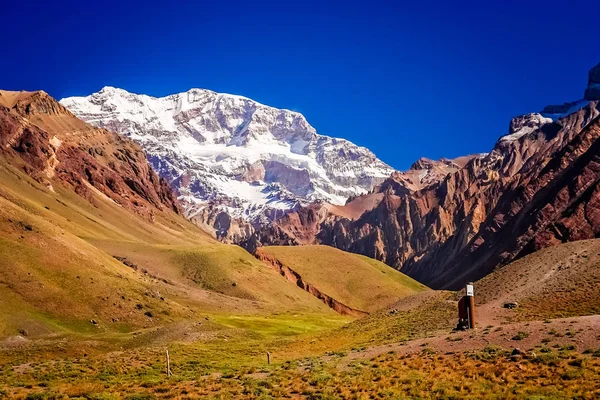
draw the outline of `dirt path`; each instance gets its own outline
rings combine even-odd
[[[489,327],[482,327],[469,331],[441,334],[435,337],[394,344],[373,347],[363,351],[350,353],[343,360],[341,366],[343,367],[356,360],[369,359],[381,354],[393,351],[399,354],[413,354],[421,352],[426,348],[442,354],[475,350],[480,350],[490,345],[502,347],[509,350],[515,348],[525,351],[541,345],[548,347],[573,345],[577,350],[596,349],[600,348],[600,315],[595,315],[544,321],[523,322]]]
[[[599,278],[600,254],[600,240],[590,240],[574,242],[548,248],[522,258],[504,267],[499,268],[475,284],[475,293],[477,306],[477,320],[483,326],[500,324],[509,319],[514,312],[503,308],[504,304],[510,302],[523,303],[533,298],[554,299],[564,297],[564,293],[570,293],[569,297],[565,297],[564,302],[578,302],[577,297],[584,297],[597,298],[597,292],[587,283],[592,282]],[[592,313],[593,307],[585,309],[570,310],[572,314],[577,313],[581,315]],[[535,305],[529,305],[535,309]]]

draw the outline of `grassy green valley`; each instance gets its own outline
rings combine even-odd
[[[330,310],[308,294],[287,283],[278,275],[239,247],[220,244],[180,217],[163,213],[151,224],[100,198],[95,207],[67,191],[50,191],[8,166],[3,166],[0,189],[2,236],[1,257],[2,289],[6,299],[11,299],[11,306],[3,307],[0,318],[4,335],[25,330],[31,334],[55,332],[64,329],[75,332],[114,331],[119,332],[173,322],[200,312],[235,311],[240,314],[284,310],[302,311],[329,314]]]
[[[145,220],[98,194],[92,204],[57,184],[51,189],[36,182],[7,162],[0,166],[0,290],[2,301],[0,312],[0,397],[28,399],[85,398],[91,399],[190,398],[271,398],[346,399],[436,397],[480,398],[493,390],[499,398],[595,396],[600,365],[600,338],[596,333],[600,323],[597,317],[577,317],[596,313],[594,285],[577,281],[579,277],[597,275],[600,250],[598,239],[553,247],[527,257],[477,282],[480,327],[472,332],[453,333],[458,293],[432,290],[374,260],[322,246],[268,247],[259,250],[296,272],[302,279],[339,301],[369,314],[359,317],[341,315],[285,277],[268,262],[262,262],[239,247],[220,243],[171,211],[156,212],[153,220]],[[566,304],[580,304],[558,314],[541,300],[556,295]],[[502,308],[505,301],[518,302],[523,306],[512,311]],[[165,349],[169,352],[173,377],[166,374]],[[561,292],[555,285],[566,277],[570,286]],[[503,383],[512,382],[512,390]],[[520,378],[527,371],[529,379]]]
[[[528,398],[532,399],[591,398],[599,397],[600,347],[600,239],[574,241],[530,253],[475,282],[476,329],[455,330],[460,292],[433,290],[381,262],[327,246],[261,246],[251,255],[245,248],[220,242],[187,220],[168,186],[150,167],[143,151],[130,141],[80,121],[43,92],[0,92],[0,216],[0,398],[29,399],[280,399]]]

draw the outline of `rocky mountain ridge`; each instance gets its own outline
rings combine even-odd
[[[323,155],[336,154],[328,160],[319,157],[319,142],[335,144],[336,139],[320,138],[303,119],[284,110],[268,109],[265,113],[275,112],[276,116],[258,118],[259,112],[235,121],[236,107],[228,107],[222,121],[210,126],[223,98],[211,92],[193,92],[190,105],[176,95],[166,107],[179,115],[188,108],[196,111],[179,118],[183,125],[197,118],[201,126],[187,126],[186,133],[164,131],[163,109],[154,110],[155,119],[148,117],[148,102],[161,101],[124,93],[128,102],[140,100],[131,112],[132,116],[123,117],[123,111],[128,109],[110,89],[84,99],[66,100],[62,103],[77,109],[83,118],[111,126],[141,142],[162,175],[170,177],[186,207],[190,219],[214,232],[217,237],[234,241],[252,251],[265,244],[286,245],[325,244],[380,260],[435,288],[458,288],[467,280],[476,280],[498,267],[537,249],[562,242],[597,237],[600,230],[598,185],[600,165],[598,158],[599,107],[594,95],[597,79],[596,66],[590,73],[584,99],[559,105],[546,106],[541,112],[517,116],[511,120],[507,134],[500,137],[491,152],[448,160],[419,159],[405,172],[393,171],[378,183],[371,177],[368,181],[374,189],[349,195],[347,201],[332,201],[331,186],[321,184],[328,179],[335,185],[357,184],[356,173],[345,174],[335,167],[319,175],[307,164],[293,164],[290,154],[313,157],[320,166],[331,166],[349,154],[342,148],[333,146],[335,151],[323,150]],[[259,186],[261,193],[269,193],[267,201],[245,195],[235,201],[229,193],[240,193],[230,187],[239,183]],[[203,185],[226,170],[236,172],[225,179],[229,186],[223,190]],[[238,154],[215,152],[211,146],[225,144]],[[248,154],[279,156],[251,163]],[[190,200],[190,189],[197,195],[214,196],[197,201]],[[212,168],[207,175],[197,174],[200,165]],[[189,163],[199,154],[206,158],[198,165]],[[235,97],[225,100],[236,104],[250,100]],[[366,160],[361,152],[353,159],[358,165]],[[157,130],[148,129],[147,121],[159,124]],[[192,143],[195,150],[187,153],[183,146]],[[320,184],[324,194],[322,199],[315,195]],[[265,151],[265,138],[274,139]],[[208,96],[208,100],[198,100],[197,96]],[[173,165],[187,165],[185,171]],[[272,202],[282,207],[264,206]],[[164,143],[170,143],[171,148],[166,151]],[[179,156],[181,163],[172,164]],[[249,152],[240,158],[239,152]]]
[[[557,106],[548,106],[541,112],[515,117],[510,122],[508,134],[501,137],[490,153],[469,157],[465,162],[427,185],[415,188],[405,174],[395,173],[369,194],[357,197],[344,206],[338,207],[313,205],[288,214],[272,225],[258,232],[243,244],[251,250],[262,244],[325,244],[381,260],[431,287],[457,289],[466,281],[479,279],[496,268],[533,251],[562,242],[598,237],[600,233],[600,137],[599,102],[586,99]],[[427,159],[415,162],[415,168],[432,167]]]
[[[113,202],[151,220],[156,209],[169,209],[177,213],[181,211],[166,181],[158,177],[149,164],[143,151],[131,141],[107,130],[95,128],[78,119],[63,106],[44,92],[16,92],[0,91],[0,152],[12,164],[21,168],[37,181],[42,183],[52,190],[59,184],[73,188],[76,193],[94,203],[100,197]]]
[[[161,98],[133,94],[121,89],[106,87],[99,92],[86,97],[74,97],[63,99],[61,103],[79,117],[93,125],[111,130],[131,138],[144,148],[156,171],[175,188],[188,218],[210,230],[218,237],[227,240],[239,240],[252,232],[255,226],[263,226],[290,210],[314,201],[324,201],[334,204],[344,204],[347,198],[367,192],[387,178],[394,170],[375,157],[373,153],[346,140],[321,135],[297,112],[269,107],[244,97],[197,89]]]

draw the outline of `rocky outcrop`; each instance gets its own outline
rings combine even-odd
[[[558,243],[600,236],[600,197],[598,183],[600,176],[599,102],[576,102],[567,104],[565,108],[572,112],[555,120],[534,112],[511,120],[509,134],[500,138],[491,153],[470,157],[462,163],[436,162],[421,158],[410,171],[419,171],[419,176],[440,166],[451,166],[451,170],[441,172],[431,184],[417,186],[406,173],[395,173],[372,193],[354,198],[343,207],[328,207],[321,204],[302,208],[281,218],[267,230],[260,230],[255,236],[253,245],[268,244],[325,244],[381,260],[433,288],[458,289],[466,281],[479,279],[496,268],[533,251]],[[563,110],[553,110],[553,114],[561,114]]]
[[[457,171],[467,162],[473,158],[479,157],[482,155],[471,155],[454,159],[443,158],[439,160],[433,160],[426,158],[421,158],[411,165],[408,171],[402,172],[396,172],[391,175],[392,179],[409,189],[416,191],[441,181],[448,175]]]
[[[375,192],[350,198],[346,204],[342,206],[333,205],[322,202],[316,202],[305,206],[299,207],[295,210],[284,214],[269,224],[253,231],[252,235],[247,238],[237,242],[251,252],[263,244],[276,245],[299,245],[321,243],[331,244],[341,240],[334,232],[337,228],[344,232],[343,224],[351,223],[367,213],[386,204],[381,200],[403,195],[410,197],[427,187],[437,184],[451,174],[457,171],[470,161],[485,155],[472,155],[453,159],[430,160],[426,158],[422,158],[415,162],[407,172],[396,171],[377,188]],[[372,247],[369,241],[363,238],[357,246],[347,246],[340,243],[334,246],[359,253],[373,256],[367,249]],[[341,242],[353,242],[353,239],[347,239]]]
[[[343,315],[348,315],[356,317],[360,317],[368,315],[368,313],[363,311],[357,310],[345,305],[332,297],[324,293],[312,284],[307,282],[296,272],[284,264],[276,258],[259,250],[257,250],[254,254],[256,258],[268,265],[272,266],[275,270],[289,281],[295,283],[300,288],[311,294],[320,300],[333,310]]]
[[[589,71],[588,86],[585,92],[585,99],[591,101],[596,101],[600,100],[600,63],[593,68]]]
[[[512,118],[510,122],[508,135],[502,137],[501,140],[515,140],[526,134],[528,134],[540,128],[544,125],[552,122],[552,119],[543,117],[543,115],[538,113],[530,113]],[[553,113],[564,112],[569,109],[567,104],[564,106],[549,106],[544,108],[543,113]],[[567,108],[563,110],[564,107],[568,107]]]
[[[98,201],[98,194],[149,219],[153,219],[155,210],[168,209],[176,212],[180,210],[168,184],[153,171],[141,149],[131,141],[106,130],[94,128],[79,120],[65,108],[44,92],[0,92],[0,145],[2,153],[15,164],[19,164],[31,177],[53,189],[56,183],[72,187],[76,193],[92,202]]]
[[[430,170],[436,168],[441,168],[445,167],[456,170],[460,167],[451,160],[443,158],[437,161],[423,157],[413,163],[409,169],[411,171],[421,171]]]
[[[591,104],[566,118],[531,127],[531,131],[510,140],[500,140],[491,153],[484,157],[471,159],[465,167],[448,176],[440,183],[415,192],[394,190],[390,184],[384,191],[382,200],[371,210],[366,212],[356,219],[340,218],[323,223],[317,237],[319,242],[377,258],[432,287],[457,289],[466,281],[478,279],[497,267],[539,248],[566,241],[597,237],[600,231],[600,198],[598,194],[598,181],[600,177],[598,103]]]

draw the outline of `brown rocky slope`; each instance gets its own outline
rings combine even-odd
[[[72,188],[79,195],[94,203],[93,192],[101,193],[116,203],[149,219],[153,218],[155,209],[170,209],[179,213],[179,208],[168,184],[153,171],[141,149],[131,141],[111,132],[93,127],[80,120],[45,92],[16,92],[0,91],[0,152],[10,163],[17,164],[36,180],[50,188],[57,182]]]
[[[547,107],[543,115],[535,113],[514,118],[511,122],[508,135],[500,138],[490,153],[470,158],[446,174],[441,173],[427,185],[419,188],[406,183],[406,176],[392,176],[372,193],[353,199],[346,206],[335,209],[327,205],[314,205],[283,217],[276,224],[255,234],[245,245],[251,249],[264,243],[287,244],[319,243],[362,254],[381,260],[433,288],[457,289],[467,281],[479,279],[498,267],[536,250],[563,242],[600,237],[600,106],[598,100]],[[418,162],[416,168],[427,167],[427,163]]]

